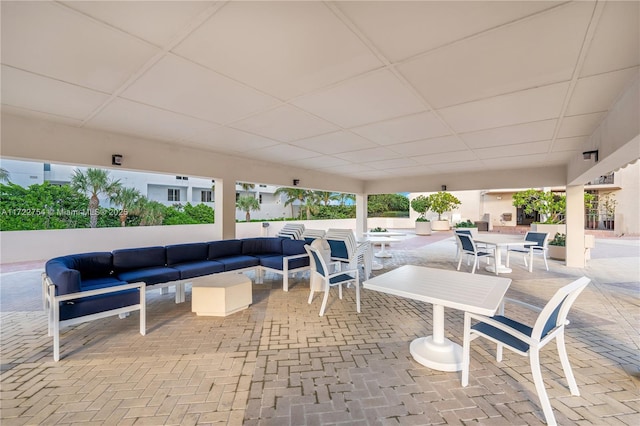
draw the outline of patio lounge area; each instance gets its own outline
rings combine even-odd
[[[320,298],[308,305],[308,277],[291,278],[289,292],[282,292],[282,277],[267,273],[263,284],[253,284],[253,305],[227,317],[200,317],[191,312],[191,291],[186,292],[187,303],[175,304],[174,295],[154,291],[147,294],[147,336],[139,335],[137,313],[124,320],[113,317],[64,329],[61,339],[62,360],[54,362],[40,295],[41,264],[3,265],[0,286],[2,325],[2,384],[0,395],[2,424],[150,424],[311,425],[318,424],[381,425],[474,424],[509,425],[544,424],[527,359],[507,352],[502,363],[495,362],[495,347],[482,340],[472,344],[469,387],[461,387],[460,372],[447,373],[429,369],[415,362],[409,352],[409,343],[417,337],[430,334],[432,327],[432,305],[366,290],[362,291],[362,312],[356,315],[353,290],[345,289],[343,301],[332,294],[324,317],[318,317]],[[584,274],[593,280],[568,314],[571,322],[566,332],[568,352],[581,396],[570,396],[554,344],[542,350],[543,375],[558,424],[628,425],[640,423],[638,308],[640,242],[637,238],[599,239],[584,269],[566,267],[563,262],[549,260],[549,272],[537,263],[530,274],[519,256],[512,257],[512,283],[506,296],[542,306],[557,289]],[[452,233],[440,233],[425,237],[410,235],[390,248],[393,255],[374,276],[407,263],[455,271],[455,245]],[[462,344],[463,311],[445,309],[447,338]],[[508,305],[514,315],[526,320],[525,312]],[[476,273],[491,275],[482,268]]]

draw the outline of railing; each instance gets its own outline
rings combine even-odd
[[[614,220],[612,216],[607,214],[599,214],[594,213],[590,214],[585,214],[585,229],[614,230]]]
[[[609,174],[601,176],[597,179],[591,181],[586,184],[587,185],[597,185],[610,184],[614,184],[614,173]]]

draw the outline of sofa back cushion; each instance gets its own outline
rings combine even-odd
[[[155,246],[151,247],[137,248],[114,250],[113,253],[113,261],[114,269],[118,271],[123,271],[135,269],[139,269],[152,267],[165,266],[166,262],[166,252],[165,247],[159,246]]]
[[[255,238],[242,239],[242,254],[247,255],[274,254],[272,253],[282,254],[282,242],[286,240],[281,238],[271,237],[259,237]]]
[[[305,240],[283,240],[282,253],[284,256],[288,256],[302,254],[307,254],[304,247],[306,243],[307,244]]]
[[[189,243],[187,244],[179,244],[166,246],[166,258],[168,266],[183,263],[208,260],[209,247],[207,243]]]
[[[208,243],[209,249],[208,259],[212,260],[229,256],[236,256],[242,254],[242,240],[233,239],[229,240],[212,241]]]

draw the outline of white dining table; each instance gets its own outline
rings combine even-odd
[[[503,273],[511,273],[512,269],[505,266],[502,262],[502,256],[501,252],[503,247],[519,245],[524,246],[535,244],[530,241],[525,241],[523,235],[503,234],[482,233],[472,239],[477,243],[481,243],[495,247],[495,265],[487,265],[485,269],[490,272],[495,273],[495,268],[498,267],[498,274]]]
[[[429,303],[433,304],[433,335],[414,339],[410,345],[410,353],[417,362],[425,366],[442,371],[460,371],[462,367],[462,347],[445,337],[444,320],[444,307],[490,316],[495,314],[511,282],[509,278],[482,275],[410,265],[405,265],[363,282],[363,287],[366,289]]]

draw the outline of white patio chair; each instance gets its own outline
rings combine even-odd
[[[304,245],[310,257],[311,274],[321,283],[322,290],[325,293],[323,299],[320,311],[319,316],[323,316],[325,311],[328,299],[330,288],[334,286],[338,286],[339,292],[339,298],[342,299],[342,284],[353,282],[356,292],[356,304],[357,312],[360,313],[360,290],[358,269],[348,270],[342,270],[334,273],[330,273],[329,267],[325,261],[324,256],[317,247],[313,247],[309,245]],[[308,303],[311,304],[313,300],[313,295],[316,290],[313,277],[311,281]]]
[[[478,337],[483,337],[497,344],[496,360],[501,363],[503,346],[522,356],[529,356],[535,386],[547,424],[556,425],[555,417],[546,392],[541,372],[539,350],[555,338],[561,363],[572,395],[579,396],[579,391],[571,369],[565,346],[564,333],[564,327],[568,324],[567,315],[574,301],[589,283],[591,279],[583,277],[559,289],[543,309],[516,300],[506,299],[540,312],[532,327],[504,316],[504,301],[497,316],[490,317],[466,312],[464,321],[463,354],[462,385],[467,387],[469,374],[470,352],[470,342]],[[476,320],[479,322],[471,326],[471,320]]]
[[[459,272],[462,261],[463,255],[465,254],[468,256],[473,256],[474,260],[473,266],[471,271],[472,275],[479,267],[478,257],[493,257],[495,262],[495,252],[492,248],[487,251],[480,251],[476,246],[471,236],[464,233],[460,233],[456,232],[455,235],[457,239],[460,249],[459,254],[460,252],[457,268]],[[498,275],[498,269],[496,266],[496,275]]]
[[[547,272],[549,269],[547,261],[548,243],[547,239],[548,233],[532,232],[527,232],[525,236],[525,241],[530,241],[534,244],[522,246],[521,245],[515,246],[507,246],[506,267],[509,267],[510,252],[524,253],[524,261],[526,268],[528,265],[529,272],[532,272],[533,262],[533,255],[536,254],[542,255]],[[527,263],[527,254],[529,258],[529,263]]]
[[[364,279],[368,279],[371,273],[373,261],[373,254],[371,244],[369,241],[358,243],[352,230],[348,229],[329,229],[324,237],[328,242],[331,248],[331,256],[332,260],[337,260],[343,263],[349,269],[354,269],[362,265],[364,273]]]

